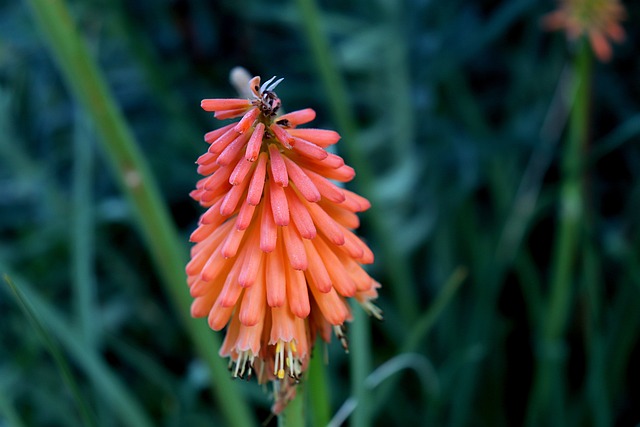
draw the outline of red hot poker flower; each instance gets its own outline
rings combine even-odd
[[[191,259],[186,268],[191,295],[195,298],[191,308],[192,317],[207,317],[211,329],[218,330],[228,327],[220,355],[229,358],[233,377],[250,377],[255,373],[260,383],[272,380],[279,391],[274,411],[279,411],[295,393],[295,386],[307,365],[316,335],[329,342],[332,329],[347,350],[343,324],[352,318],[346,299],[353,297],[372,315],[381,318],[381,311],[371,302],[376,298],[379,285],[361,266],[374,261],[372,250],[351,231],[360,225],[356,214],[371,207],[366,199],[334,183],[351,181],[356,174],[340,157],[324,150],[340,139],[339,133],[328,130],[297,127],[313,120],[316,113],[310,108],[278,116],[281,102],[274,90],[281,80],[270,79],[261,86],[259,76],[249,82],[252,99],[204,99],[201,104],[204,110],[214,112],[217,119],[241,119],[204,135],[210,149],[197,160],[199,174],[204,175],[190,195],[206,209],[192,235]]]
[[[622,42],[625,37],[625,32],[620,23],[626,16],[624,7],[619,0],[559,0],[559,8],[555,11],[548,14],[544,17],[543,24],[549,30],[565,29],[570,40],[583,36],[587,36],[594,52],[599,60],[605,62],[611,59],[612,49],[608,41]]]

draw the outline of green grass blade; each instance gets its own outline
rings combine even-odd
[[[73,249],[73,286],[77,323],[80,327],[84,341],[91,348],[96,348],[96,343],[98,339],[94,317],[98,311],[95,307],[95,282],[92,270],[94,241],[93,236],[93,202],[92,198],[93,152],[93,145],[91,128],[88,118],[81,111],[76,112],[76,129],[74,137],[73,191],[72,205],[73,225],[71,229]]]
[[[6,283],[9,287],[24,315],[28,320],[45,347],[54,360],[62,378],[74,399],[81,419],[84,425],[92,427],[97,426],[97,422],[88,402],[80,390],[77,382],[74,377],[68,364],[56,342],[48,331],[44,327],[38,316],[27,301],[22,293],[6,273],[3,278]]]
[[[371,425],[372,410],[371,405],[372,405],[371,392],[366,386],[366,379],[371,371],[372,362],[371,359],[371,334],[370,332],[371,322],[368,316],[358,304],[354,303],[352,307],[353,318],[354,317],[349,335],[350,342],[349,347],[351,352],[350,363],[350,367],[352,386],[352,395],[359,403],[354,412],[351,421],[351,425],[355,427],[367,427]]]
[[[364,215],[370,219],[377,242],[386,242],[380,245],[380,252],[385,261],[385,267],[388,271],[388,276],[393,278],[394,282],[389,291],[394,297],[396,306],[400,309],[406,323],[410,323],[418,317],[417,299],[415,297],[414,285],[407,257],[398,255],[402,252],[395,249],[392,244],[391,231],[382,217],[382,211],[376,209],[377,199],[374,189],[373,171],[357,142],[357,124],[349,103],[346,86],[331,54],[327,37],[321,29],[321,13],[315,0],[296,0],[302,21],[302,25],[320,77],[326,90],[330,108],[339,129],[343,136],[341,146],[358,175],[355,184],[372,203],[373,208]]]
[[[53,307],[40,297],[22,281],[22,292],[28,296],[29,301],[44,322],[64,347],[67,352],[86,373],[102,397],[111,404],[114,413],[119,414],[123,425],[128,425],[132,427],[150,427],[154,425],[149,419],[134,396],[130,394],[123,383],[112,374],[108,366],[98,355],[95,351],[87,347],[78,331],[70,325],[63,318]],[[58,349],[63,362],[66,366],[66,362]]]
[[[81,106],[93,120],[101,141],[123,190],[132,206],[139,226],[166,290],[175,304],[183,322],[202,358],[206,361],[212,372],[213,389],[220,408],[230,426],[244,427],[255,424],[248,406],[229,378],[225,362],[216,355],[214,349],[219,347],[219,339],[211,333],[204,322],[191,319],[188,313],[191,301],[185,282],[184,266],[186,261],[184,246],[177,236],[177,232],[161,199],[159,191],[142,154],[136,144],[132,132],[115,102],[99,69],[89,53],[86,44],[75,27],[65,3],[60,0],[27,0],[39,27],[48,41],[51,52],[61,70],[69,88]]]
[[[464,280],[466,279],[468,273],[465,267],[458,267],[451,275],[444,285],[434,301],[426,311],[418,320],[409,333],[401,349],[400,353],[412,353],[418,350],[419,346],[422,341],[429,333],[443,312],[450,304]],[[373,407],[379,409],[383,408],[383,403],[388,401],[396,385],[397,380],[393,379],[382,386],[377,394]]]
[[[327,375],[327,370],[322,357],[320,355],[321,347],[315,347],[316,355],[310,359],[309,370],[306,387],[308,388],[307,399],[310,403],[307,406],[310,412],[311,426],[326,426],[331,418],[331,407],[329,397],[330,395],[328,387],[329,387]]]
[[[6,422],[7,426],[16,427],[27,427],[26,423],[22,419],[20,415],[17,411],[12,404],[11,399],[7,396],[10,396],[10,393],[7,387],[0,383],[0,425],[3,425],[2,422]]]

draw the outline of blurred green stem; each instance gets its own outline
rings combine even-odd
[[[73,219],[72,235],[73,247],[73,279],[76,314],[76,320],[82,332],[83,339],[89,347],[96,348],[97,337],[94,318],[97,314],[95,307],[95,284],[92,270],[94,241],[93,240],[93,204],[91,187],[93,182],[93,140],[89,118],[78,108],[76,114],[76,128],[74,139],[73,190],[73,207],[72,211]]]
[[[405,323],[410,324],[418,318],[418,301],[415,294],[410,265],[407,257],[400,255],[401,251],[397,250],[392,243],[394,239],[388,225],[382,217],[382,208],[378,209],[377,196],[374,190],[374,175],[369,163],[358,145],[356,120],[349,104],[347,89],[331,54],[327,37],[320,27],[322,15],[315,0],[296,0],[303,24],[302,26],[315,59],[315,63],[320,77],[326,90],[328,100],[337,125],[344,138],[341,146],[344,150],[348,159],[357,172],[355,183],[365,196],[371,201],[374,208],[365,214],[370,220],[381,254],[385,261],[385,267],[389,277],[393,278],[393,284],[388,292],[393,293],[396,307],[403,316]]]
[[[87,347],[81,335],[63,317],[56,309],[44,300],[23,280],[19,280],[20,286],[20,292],[29,305],[33,307],[33,313],[37,313],[37,317],[32,314],[27,315],[32,321],[42,324],[35,329],[42,336],[46,346],[52,354],[57,353],[56,360],[60,359],[58,363],[64,365],[68,365],[54,338],[54,334],[66,352],[84,372],[92,382],[95,389],[99,391],[100,403],[107,403],[110,407],[109,416],[119,418],[120,425],[134,427],[150,427],[154,425],[144,412],[140,404],[134,395],[130,394],[124,383],[111,371],[109,366],[94,349]],[[83,404],[88,407],[87,394],[81,394],[78,398],[83,400]],[[69,369],[60,367],[61,370],[69,370],[68,375],[72,375]],[[75,377],[71,376],[69,380],[75,382]],[[96,423],[90,424],[85,423],[82,425],[97,425]],[[4,265],[0,264],[0,269],[5,269]],[[46,329],[41,326],[46,325]]]
[[[415,324],[412,325],[403,345],[398,353],[403,354],[414,353],[419,350],[420,343],[424,341],[431,331],[433,327],[444,311],[449,306],[461,285],[468,275],[468,270],[461,266],[456,268],[446,282],[445,282],[437,296]],[[390,400],[392,394],[396,389],[399,378],[395,377],[388,380],[385,384],[381,385],[380,389],[377,394],[373,407],[375,416],[382,408],[384,403]],[[424,393],[429,397],[428,393]]]
[[[90,55],[86,44],[75,27],[65,2],[58,0],[27,0],[32,12],[71,91],[80,105],[94,121],[100,139],[123,189],[132,207],[142,233],[170,299],[174,302],[184,324],[201,356],[208,364],[212,373],[212,387],[222,412],[231,426],[243,427],[255,424],[249,408],[230,380],[225,362],[216,355],[214,349],[219,348],[219,339],[209,331],[205,322],[191,319],[189,315],[190,297],[185,283],[184,264],[186,260],[184,245],[178,238],[176,230],[162,201],[155,181],[142,154],[135,143],[135,139],[122,114],[116,104],[98,67]]]
[[[367,427],[371,425],[372,407],[371,391],[367,389],[365,382],[368,375],[372,370],[371,349],[370,318],[355,302],[352,311],[354,318],[351,325],[352,331],[350,335],[350,348],[355,356],[350,358],[351,365],[352,395],[356,398],[359,403],[352,416],[350,425],[354,427]]]
[[[46,349],[53,358],[61,375],[64,382],[68,388],[76,403],[79,414],[83,424],[90,427],[97,426],[95,415],[91,409],[86,397],[81,391],[72,373],[70,367],[57,344],[45,329],[40,319],[25,299],[22,292],[18,289],[9,276],[5,274],[3,279],[9,287],[21,309],[43,343]]]
[[[278,427],[302,427],[306,426],[304,412],[306,396],[304,384],[298,385],[295,397],[278,416]]]
[[[528,425],[564,425],[565,420],[564,401],[565,380],[563,370],[565,351],[563,337],[567,318],[570,311],[574,281],[575,260],[579,241],[580,222],[583,217],[583,172],[586,156],[586,144],[588,136],[589,94],[591,67],[591,60],[589,46],[583,42],[575,59],[574,97],[570,115],[567,143],[563,156],[562,171],[562,185],[560,191],[560,210],[557,236],[553,252],[552,276],[550,282],[550,293],[543,323],[538,351],[538,363],[527,418]]]
[[[308,390],[307,395],[307,406],[310,411],[312,426],[326,426],[329,422],[331,418],[330,395],[328,385],[327,374],[324,359],[321,354],[322,346],[325,346],[324,342],[318,339],[316,344],[315,355],[310,359],[307,383]]]

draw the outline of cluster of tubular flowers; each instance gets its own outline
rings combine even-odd
[[[360,265],[373,263],[374,257],[368,246],[351,231],[360,225],[356,213],[371,207],[366,199],[336,184],[353,180],[355,173],[340,157],[325,150],[341,138],[335,131],[297,127],[314,119],[316,113],[310,108],[278,116],[280,100],[275,93],[273,79],[260,86],[260,77],[254,77],[249,83],[252,96],[248,99],[204,99],[200,105],[220,120],[240,117],[239,121],[228,124],[204,135],[209,148],[197,161],[199,174],[204,175],[190,195],[206,209],[192,235],[191,259],[186,268],[191,295],[195,298],[191,307],[192,317],[206,317],[212,330],[228,329],[219,355],[230,358],[230,370],[234,377],[256,376],[259,382],[274,381],[277,404],[285,404],[279,396],[293,397],[295,387],[307,365],[317,335],[329,342],[333,330],[347,349],[343,326],[352,317],[346,299],[353,297],[371,314],[380,317],[380,311],[371,301],[376,298],[379,285]]]
[[[626,16],[624,7],[619,0],[560,0],[559,8],[544,17],[543,24],[548,30],[557,30],[564,29],[570,39],[576,39],[582,36],[587,36],[597,58],[602,61],[609,61],[613,53],[609,41],[622,42],[625,37],[625,32],[620,23]]]

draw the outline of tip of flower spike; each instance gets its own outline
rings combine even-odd
[[[249,98],[251,95],[251,91],[247,90],[251,77],[250,73],[244,68],[240,66],[236,66],[230,71],[229,76],[230,83],[232,84],[240,96]]]

